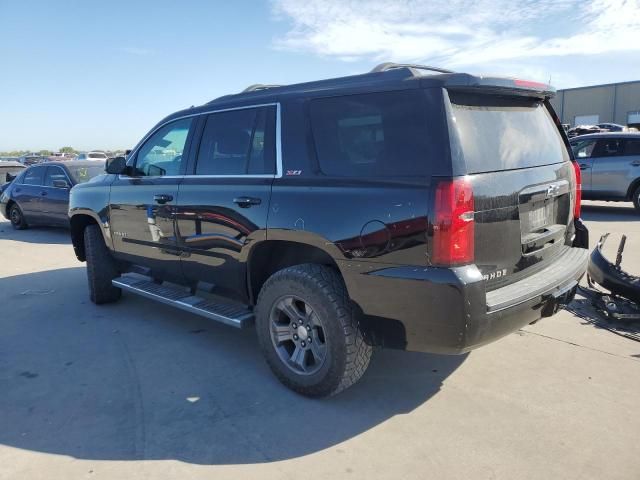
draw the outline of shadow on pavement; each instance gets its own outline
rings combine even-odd
[[[70,244],[71,240],[70,233],[68,229],[56,227],[30,227],[24,230],[15,230],[9,221],[0,221],[0,240],[10,240],[20,242],[46,244]]]
[[[640,212],[636,210],[631,202],[622,203],[620,202],[611,202],[606,205],[598,205],[587,203],[582,203],[581,209],[582,213],[582,219],[588,221],[609,222],[632,221],[640,221]]]
[[[5,312],[0,319],[0,413],[0,443],[11,447],[87,459],[126,460],[149,459],[172,459],[201,464],[234,464],[268,462],[302,456],[332,447],[379,425],[395,415],[408,413],[425,403],[440,390],[443,381],[463,363],[465,356],[440,356],[392,351],[376,351],[368,372],[358,384],[334,398],[315,401],[298,396],[279,384],[262,360],[253,330],[240,331],[127,294],[116,304],[97,307],[89,303],[83,266],[16,276],[0,280],[0,304]]]

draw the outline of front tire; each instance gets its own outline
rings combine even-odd
[[[114,287],[111,282],[115,278],[119,276],[117,264],[105,244],[103,236],[99,226],[94,224],[86,227],[84,231],[84,242],[87,267],[87,275],[91,301],[96,304],[101,304],[114,302],[120,298],[121,294],[121,289]]]
[[[634,206],[636,210],[640,212],[640,186],[638,186],[635,190],[632,196],[632,201]]]
[[[323,397],[337,394],[357,382],[367,369],[373,349],[365,341],[352,308],[345,285],[336,271],[325,266],[313,264],[302,264],[278,271],[267,280],[259,295],[256,311],[256,326],[259,343],[268,365],[280,381],[292,390],[309,397]]]
[[[14,202],[9,209],[9,218],[14,229],[19,230],[25,230],[28,226],[24,218],[24,216],[19,206]]]

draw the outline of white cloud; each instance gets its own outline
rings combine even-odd
[[[506,60],[518,62],[524,59],[632,51],[640,51],[640,0],[354,0],[271,0],[276,18],[291,22],[289,32],[274,40],[274,48],[334,57],[344,60],[408,61],[432,63],[448,67],[495,64]]]

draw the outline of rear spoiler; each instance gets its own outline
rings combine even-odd
[[[532,96],[547,99],[555,96],[556,89],[550,85],[538,82],[526,80],[502,77],[493,77],[477,76],[466,74],[460,74],[456,73],[448,76],[444,83],[444,87],[448,89],[463,90],[470,91],[485,90],[512,95]]]

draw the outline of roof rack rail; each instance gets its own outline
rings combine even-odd
[[[267,84],[252,84],[243,90],[241,93],[245,93],[252,92],[269,89],[272,88],[280,87],[283,85],[271,84],[273,85]]]
[[[453,71],[441,68],[428,66],[424,65],[414,64],[404,64],[400,63],[386,62],[387,63],[382,63],[373,68],[370,73],[383,72],[393,69],[400,68],[411,68],[423,70],[427,70],[436,72],[441,73],[454,73]]]

